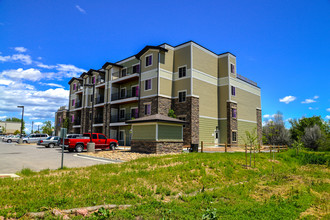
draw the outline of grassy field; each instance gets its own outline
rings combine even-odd
[[[36,173],[29,170],[23,170],[20,174],[23,178],[14,179],[8,178],[0,178],[0,216],[9,217],[20,217],[29,212],[35,212],[49,210],[54,208],[65,209],[106,204],[132,204],[132,208],[111,210],[100,214],[100,218],[106,217],[117,219],[135,219],[139,217],[146,219],[213,219],[217,218],[232,219],[309,219],[330,218],[330,195],[329,154],[316,155],[317,159],[305,162],[302,156],[294,157],[294,151],[279,153],[275,162],[269,161],[269,154],[256,154],[256,168],[244,168],[245,158],[244,153],[216,153],[212,154],[204,153],[196,153],[147,158],[143,158],[125,163],[120,164],[100,165],[84,168],[69,169],[52,171],[46,170]],[[310,164],[306,163],[322,163],[326,165]]]

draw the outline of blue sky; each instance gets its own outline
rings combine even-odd
[[[68,82],[71,77],[80,75],[83,70],[100,69],[105,62],[115,62],[137,53],[146,45],[158,45],[165,42],[174,45],[192,40],[217,53],[230,52],[237,56],[237,72],[257,82],[262,92],[262,107],[264,120],[270,119],[277,111],[281,111],[286,119],[319,115],[326,119],[330,118],[330,4],[330,0],[310,1],[301,0],[297,1],[170,1],[103,1],[37,0],[33,1],[17,0],[0,0],[0,120],[9,117],[20,117],[21,112],[16,106],[25,104],[27,128],[31,129],[31,121],[40,124],[46,120],[54,120],[54,112],[62,105],[68,105]]]

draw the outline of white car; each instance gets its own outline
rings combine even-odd
[[[14,141],[14,142],[18,141],[20,137],[17,135],[9,135],[11,136],[7,136],[2,139],[3,143],[4,142],[10,143]]]
[[[23,143],[36,143],[40,140],[44,140],[48,138],[50,136],[47,134],[30,134],[30,135],[24,138],[23,139]]]

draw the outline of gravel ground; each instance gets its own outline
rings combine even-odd
[[[132,152],[128,150],[117,150],[113,151],[98,151],[94,153],[89,152],[87,153],[83,153],[83,155],[87,155],[96,157],[112,159],[112,160],[116,160],[129,161],[138,159],[144,157],[149,157],[162,156],[165,154],[152,154],[140,153]],[[178,154],[176,153],[171,153],[171,155]]]

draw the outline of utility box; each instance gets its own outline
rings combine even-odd
[[[162,115],[156,114],[128,121],[126,122],[132,125],[132,130],[131,151],[137,152],[152,153],[160,154],[165,153],[178,153],[182,152],[183,146],[183,125],[185,122],[177,119]]]

